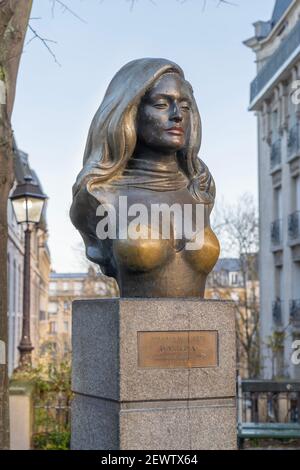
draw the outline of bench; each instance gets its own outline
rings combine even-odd
[[[300,423],[240,423],[238,426],[238,438],[239,448],[242,449],[245,439],[300,439]]]

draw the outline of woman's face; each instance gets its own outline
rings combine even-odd
[[[170,73],[162,76],[147,93],[142,100],[139,109],[137,121],[137,131],[138,143],[159,151],[166,152],[182,150],[185,146],[190,134],[191,120],[191,101],[192,103],[191,89],[185,80],[175,73]]]

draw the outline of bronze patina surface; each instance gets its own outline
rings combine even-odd
[[[198,156],[201,143],[201,120],[191,85],[186,81],[182,69],[176,64],[165,59],[146,58],[133,61],[127,64],[115,75],[91,124],[84,156],[83,167],[73,188],[73,203],[71,209],[72,222],[80,232],[85,243],[87,257],[101,267],[103,273],[116,279],[119,285],[121,297],[175,297],[180,298],[203,297],[207,276],[217,261],[220,249],[218,240],[210,226],[210,215],[215,201],[215,184],[208,168]],[[203,210],[202,232],[204,241],[197,250],[189,251],[188,246],[194,239],[185,233],[178,238],[172,217],[169,222],[170,238],[162,237],[162,226],[153,235],[151,218],[142,224],[141,231],[152,234],[146,239],[135,239],[129,233],[119,237],[120,217],[127,215],[119,202],[125,197],[129,207],[139,203],[150,213],[154,206],[163,204],[168,207],[175,205],[181,209],[190,206],[193,210],[190,216],[191,224],[195,226],[195,211],[199,205]],[[109,230],[116,233],[115,237],[99,238],[98,226],[108,218],[104,210],[109,205],[116,212],[116,219],[110,219]],[[129,231],[130,216],[126,225]]]
[[[142,368],[193,368],[218,367],[218,335],[217,331],[172,331],[162,332],[138,332],[138,366]]]

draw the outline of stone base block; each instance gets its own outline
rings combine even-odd
[[[207,301],[196,299],[102,299],[77,301],[73,305],[73,372],[72,385],[75,396],[72,407],[72,449],[117,450],[171,450],[236,449],[236,421],[235,318],[233,305],[229,302]]]

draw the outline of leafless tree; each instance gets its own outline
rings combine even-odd
[[[212,285],[217,297],[234,301],[236,309],[237,329],[237,347],[238,361],[241,367],[244,376],[253,377],[258,377],[260,366],[259,329],[259,298],[258,275],[258,248],[259,244],[258,233],[258,221],[257,210],[252,196],[248,194],[244,194],[234,205],[224,205],[216,209],[216,215],[214,220],[215,230],[224,246],[224,251],[227,256],[238,258],[240,278],[238,284],[234,290],[234,296],[231,286],[224,286],[216,277]]]

